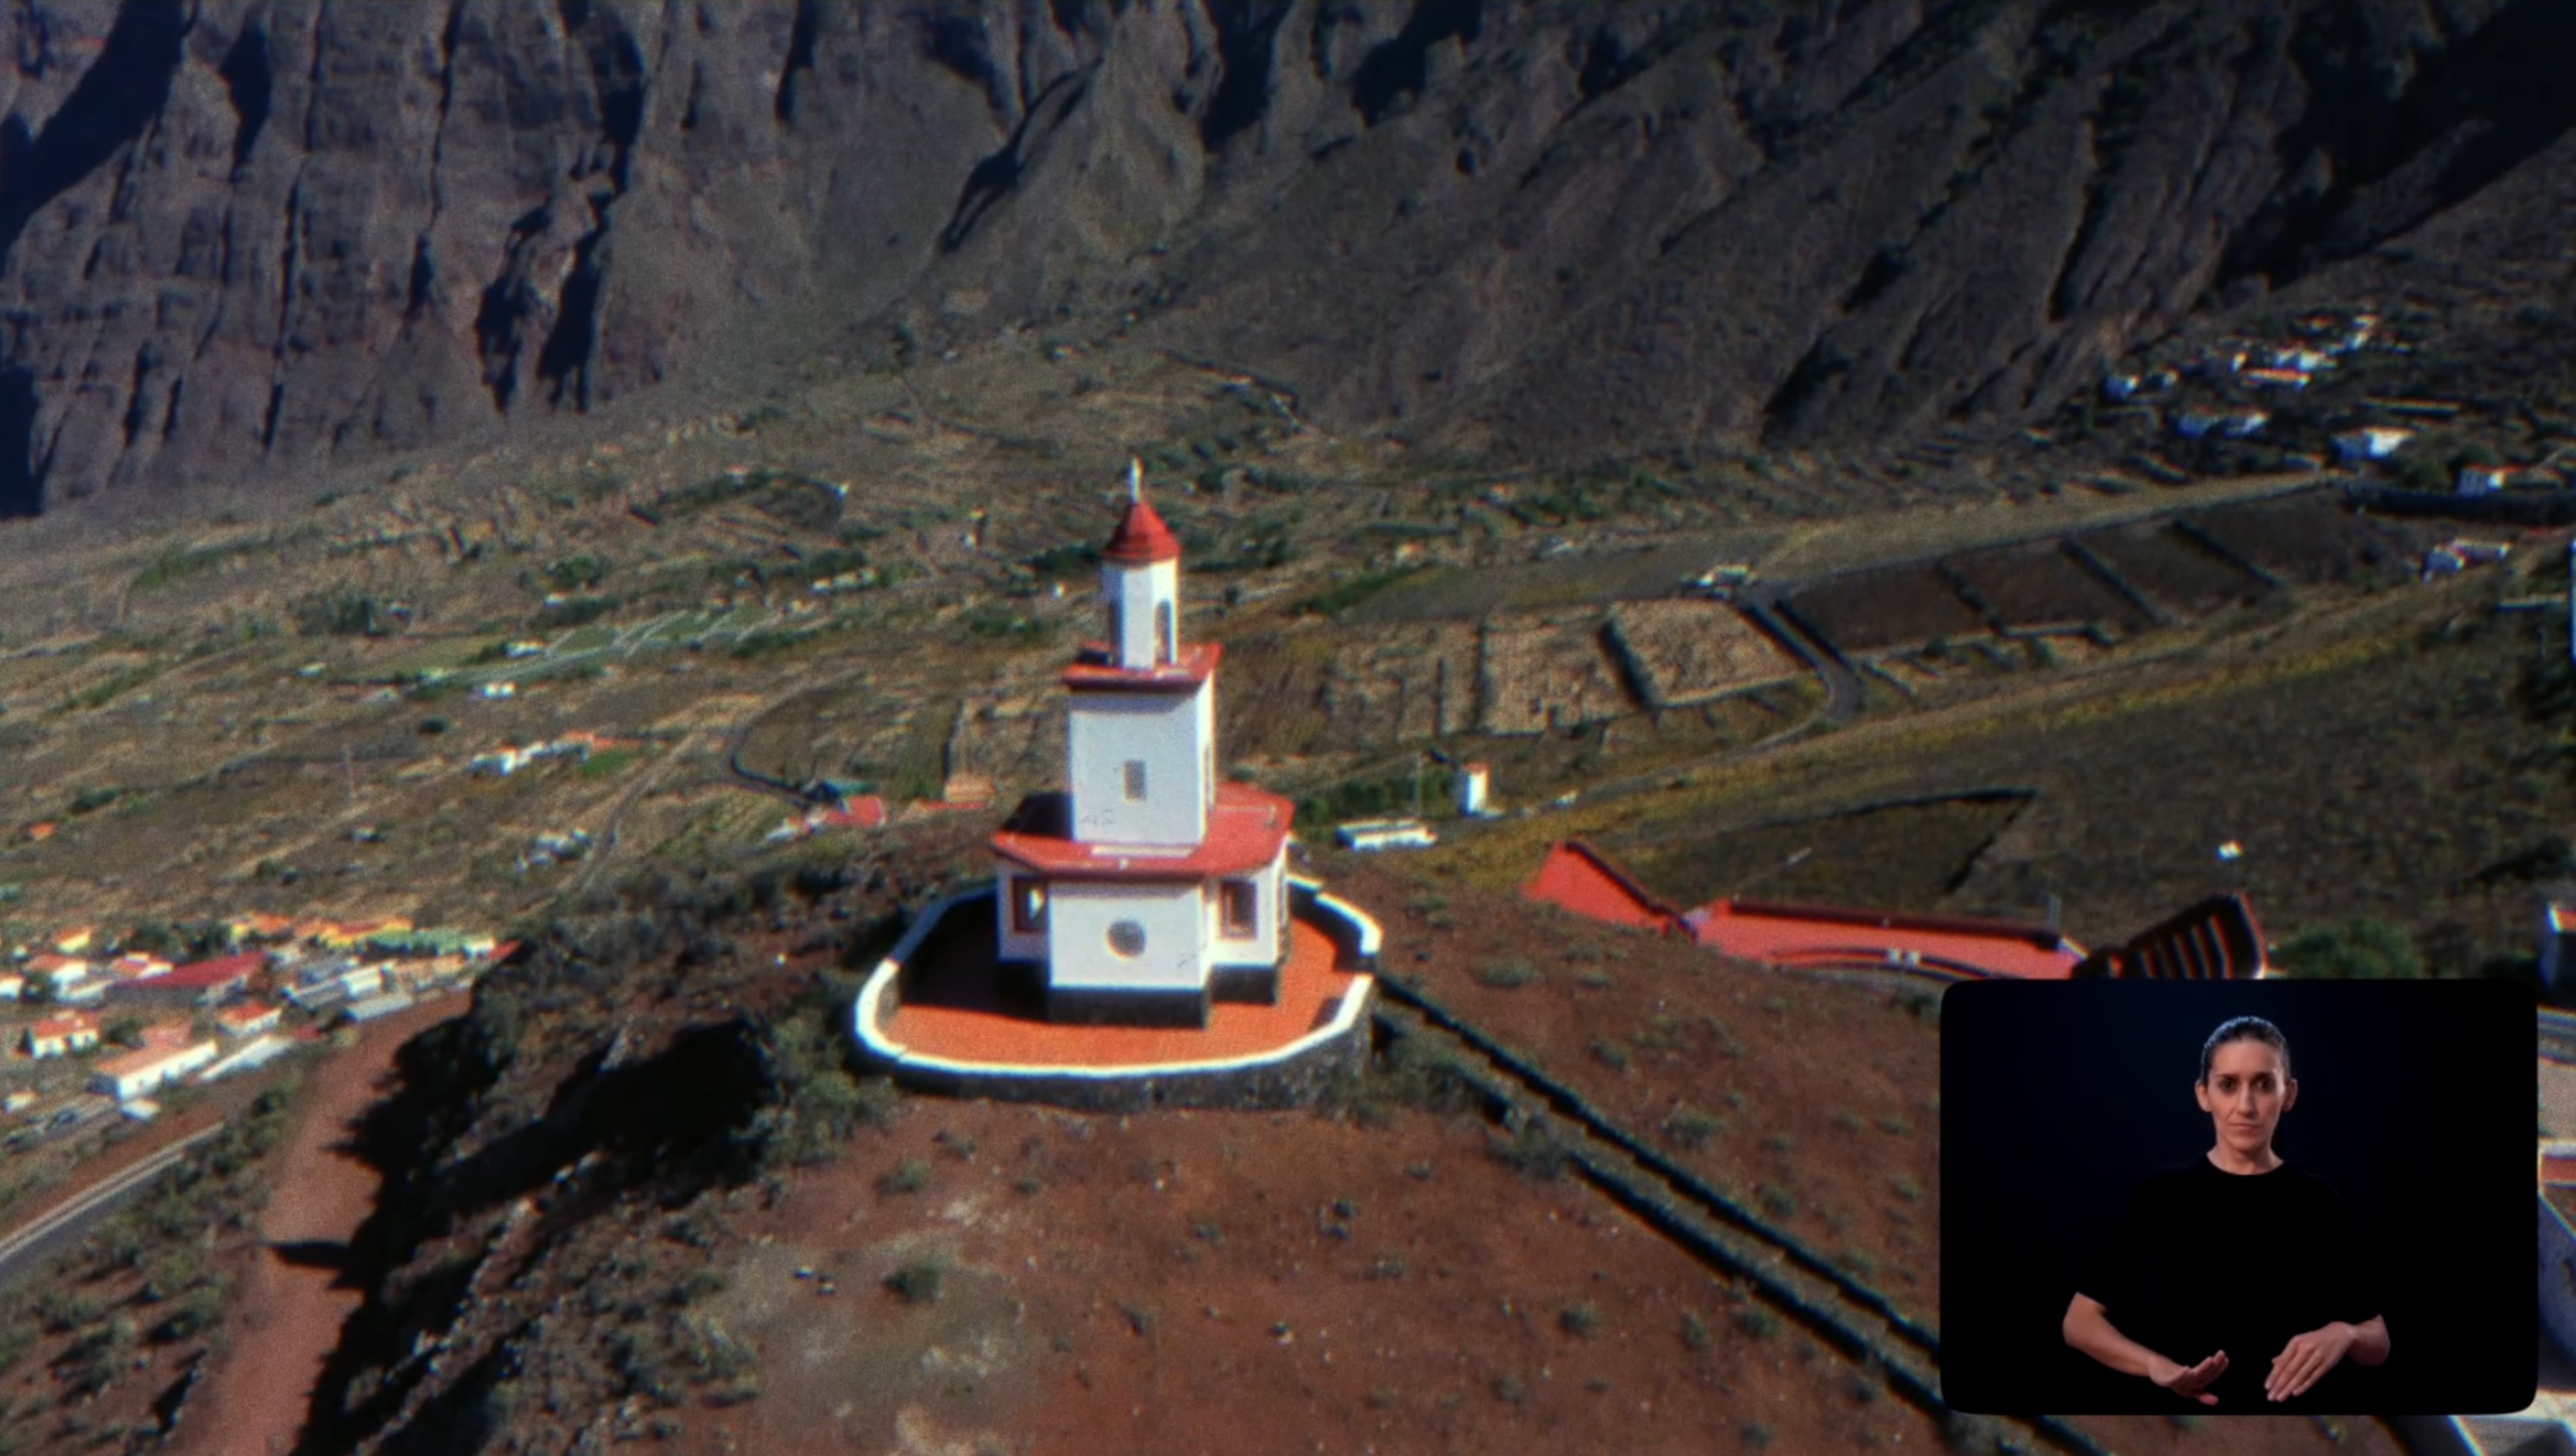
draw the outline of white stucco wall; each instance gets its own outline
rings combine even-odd
[[[1172,651],[1176,654],[1180,646],[1178,563],[1158,562],[1139,567],[1105,566],[1103,572],[1104,612],[1108,601],[1116,601],[1117,636],[1110,644],[1120,667],[1143,667],[1156,665],[1154,630],[1155,609],[1160,604],[1170,604],[1173,615]]]
[[[1271,864],[1250,875],[1256,885],[1256,917],[1253,937],[1248,940],[1229,940],[1222,937],[1222,906],[1216,884],[1212,883],[1207,894],[1208,928],[1214,964],[1227,967],[1264,967],[1278,965],[1283,947],[1281,936],[1286,920],[1285,848]]]
[[[1209,964],[1206,920],[1200,885],[1147,885],[1069,882],[1052,885],[1047,934],[1050,985],[1068,988],[1195,991],[1206,985]],[[1112,952],[1107,941],[1111,924],[1132,919],[1145,929],[1144,953],[1130,959]]]
[[[1047,951],[1047,937],[1043,931],[1021,934],[1014,931],[1013,909],[1020,881],[1017,875],[1006,871],[999,876],[995,906],[998,932],[997,951],[998,958],[1011,961],[1035,961],[1044,959]]]
[[[1092,689],[1075,693],[1068,714],[1068,762],[1075,839],[1102,843],[1192,845],[1204,838],[1207,805],[1212,793],[1204,744],[1212,741],[1212,682],[1193,694]],[[1141,803],[1125,799],[1125,763],[1131,759],[1145,761],[1147,796]]]

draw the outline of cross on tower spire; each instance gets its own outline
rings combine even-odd
[[[1130,481],[1129,479],[1131,503],[1141,502],[1141,461],[1136,457],[1131,456]]]

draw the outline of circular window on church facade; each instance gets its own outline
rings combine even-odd
[[[1143,926],[1135,920],[1120,920],[1110,925],[1107,931],[1107,942],[1111,950],[1122,957],[1131,958],[1141,955],[1146,948],[1146,936]]]

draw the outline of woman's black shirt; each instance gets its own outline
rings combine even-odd
[[[2297,1400],[2275,1404],[2263,1397],[2272,1362],[2292,1338],[2338,1320],[2359,1324],[2381,1313],[2358,1231],[2334,1189],[2324,1178],[2286,1162],[2263,1174],[2227,1174],[2202,1157],[2152,1173],[2137,1190],[2111,1242],[2086,1273],[2079,1292],[2102,1304],[2112,1324],[2133,1341],[2188,1367],[2223,1349],[2230,1366],[2208,1389],[2219,1401],[2209,1412],[2284,1413],[2347,1407],[2356,1374],[2349,1357]]]

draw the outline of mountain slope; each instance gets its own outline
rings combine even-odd
[[[2546,0],[2259,0],[2222,7],[2112,0],[1878,0],[1714,6],[1287,0],[841,5],[821,0],[470,0],[399,6],[316,0],[27,0],[0,16],[12,59],[0,78],[0,516],[94,498],[149,513],[158,492],[216,479],[291,482],[421,447],[500,439],[537,419],[738,394],[800,362],[891,361],[1035,325],[1072,336],[1112,329],[1281,380],[1326,424],[1558,463],[1648,449],[1875,440],[2046,407],[2118,350],[2168,331],[2214,291],[2235,300],[2366,250],[2488,188],[2542,186],[2537,156],[2576,119],[2576,99],[2518,63],[2576,42],[2576,14]]]

